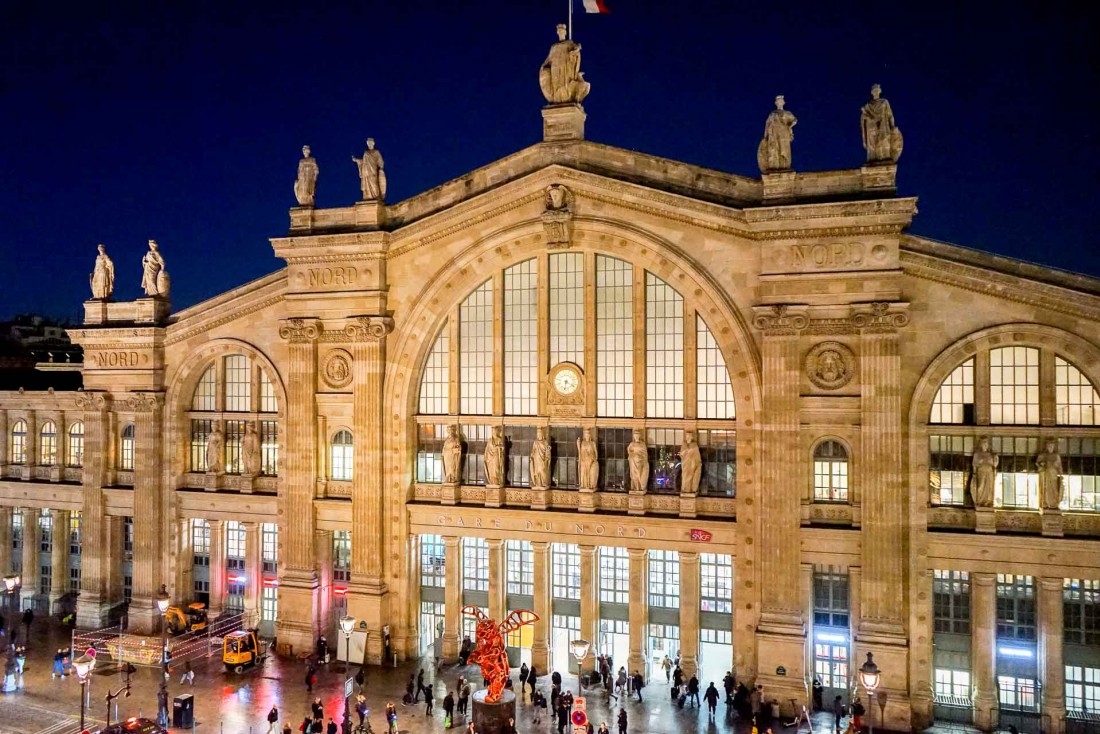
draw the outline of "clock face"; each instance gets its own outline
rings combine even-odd
[[[553,384],[556,391],[562,395],[569,395],[575,392],[579,386],[579,375],[577,371],[571,368],[565,368],[558,371],[554,377]]]

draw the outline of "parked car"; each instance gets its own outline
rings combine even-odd
[[[92,734],[168,734],[167,730],[159,726],[155,720],[137,716],[126,719],[122,722],[114,724],[97,731]]]

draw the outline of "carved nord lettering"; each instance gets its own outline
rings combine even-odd
[[[308,268],[308,283],[310,287],[352,286],[356,283],[358,274],[356,268],[352,266],[340,266],[336,267]]]
[[[785,249],[776,251],[774,257],[776,265],[780,267],[786,266],[796,270],[859,268],[865,266],[866,252],[863,242],[849,243],[809,244],[792,245]]]
[[[139,363],[139,356],[137,352],[133,351],[105,351],[94,354],[94,362],[97,367],[104,368],[131,367],[137,367]]]

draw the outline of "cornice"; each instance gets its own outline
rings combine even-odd
[[[165,345],[171,345],[184,341],[235,320],[279,303],[285,300],[285,294],[280,294],[237,310],[232,310],[217,318],[202,323],[184,331],[174,332],[169,326],[169,333],[165,341]]]

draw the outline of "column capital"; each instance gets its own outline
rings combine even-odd
[[[1062,593],[1064,589],[1064,579],[1061,577],[1040,576],[1038,580],[1040,588],[1045,591]]]
[[[994,586],[996,579],[996,574],[988,572],[970,572],[970,580],[972,584],[983,586]]]
[[[159,392],[138,392],[131,395],[122,401],[122,405],[128,410],[137,413],[152,413],[163,408],[165,401],[164,393]]]
[[[795,336],[809,325],[809,319],[807,315],[808,306],[804,304],[779,304],[773,305],[753,306],[753,326],[768,336]]]
[[[108,392],[101,391],[82,392],[76,395],[76,407],[86,412],[93,411],[106,412],[111,409],[112,398]]]
[[[498,550],[503,548],[505,541],[502,539],[493,538],[489,538],[486,542],[490,550]]]
[[[444,543],[445,547],[458,547],[461,536],[449,535],[442,536]]]
[[[394,328],[394,319],[384,316],[360,316],[352,318],[345,327],[344,331],[348,339],[354,342],[377,342],[383,340]]]
[[[850,322],[854,327],[869,332],[893,332],[897,329],[905,326],[911,321],[908,313],[909,303],[905,302],[872,302],[852,304]]]
[[[540,553],[548,551],[550,545],[550,541],[530,541],[531,546],[534,552],[538,552]]]
[[[594,556],[598,546],[590,545],[578,544],[578,549],[581,556]]]
[[[632,559],[639,559],[644,560],[648,553],[647,549],[641,548],[628,548],[628,557]]]
[[[679,553],[679,559],[681,563],[687,562],[691,563],[695,563],[699,562],[700,556],[699,552],[691,551],[683,551]]]
[[[311,343],[319,339],[324,330],[322,324],[319,320],[307,318],[293,318],[285,320],[279,330],[280,338],[294,344],[302,344]]]

